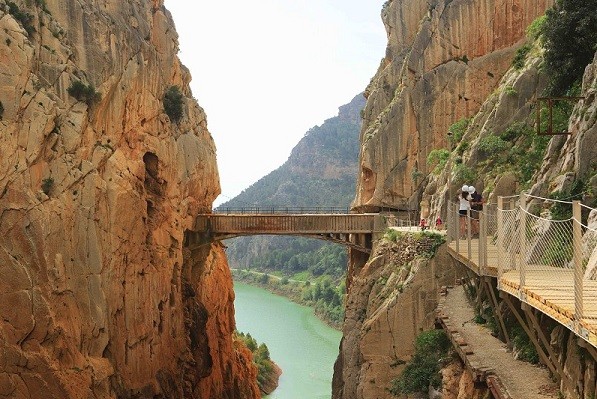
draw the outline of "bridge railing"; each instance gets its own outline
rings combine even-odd
[[[270,205],[262,205],[258,206],[226,207],[221,206],[213,209],[212,213],[223,214],[348,214],[361,213],[363,212],[353,210],[349,207],[327,206],[292,206]],[[400,216],[399,215],[412,213],[411,211],[394,208],[384,207],[376,207],[372,213],[377,213]]]
[[[349,207],[297,207],[275,206],[247,206],[243,207],[219,207],[214,209],[212,213],[221,214],[347,214],[351,213]]]

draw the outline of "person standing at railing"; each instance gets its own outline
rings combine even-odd
[[[477,192],[474,186],[469,186],[469,189],[471,209],[472,234],[475,236],[479,236],[479,219],[480,215],[479,214],[483,209],[483,199],[482,195]]]
[[[470,196],[469,189],[469,185],[463,185],[461,192],[458,198],[459,202],[460,235],[463,239],[466,235],[466,218],[471,207],[469,196]]]

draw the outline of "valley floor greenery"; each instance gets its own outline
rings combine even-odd
[[[344,300],[346,293],[346,288],[343,277],[337,283],[328,276],[313,277],[307,273],[300,273],[290,277],[265,273],[254,270],[232,269],[232,273],[235,280],[263,288],[278,295],[286,297],[296,303],[314,308],[316,316],[333,328],[340,330],[344,317]]]

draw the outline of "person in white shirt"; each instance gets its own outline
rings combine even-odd
[[[471,208],[469,188],[468,185],[464,185],[460,194],[459,195],[459,202],[460,236],[465,238],[466,234],[466,218],[469,213]]]

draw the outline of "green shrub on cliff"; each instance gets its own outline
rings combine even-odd
[[[33,15],[23,11],[18,7],[18,5],[11,1],[7,1],[6,3],[8,6],[9,12],[23,27],[26,31],[29,37],[36,31],[33,25],[34,19]]]
[[[272,379],[272,373],[275,372],[275,367],[273,361],[271,360],[269,350],[266,344],[264,343],[258,345],[257,341],[248,333],[238,332],[235,332],[235,338],[243,342],[248,349],[253,353],[253,360],[258,370],[257,381],[259,388],[263,390],[263,385]]]
[[[0,100],[0,121],[2,120],[4,111],[4,107],[2,102]]]
[[[164,110],[172,122],[176,123],[182,118],[183,114],[183,96],[178,86],[170,86],[164,95],[163,102]]]
[[[41,187],[43,192],[48,196],[51,190],[54,185],[54,179],[51,177],[49,177],[42,180],[42,182]]]
[[[469,118],[464,118],[459,120],[450,126],[448,130],[448,140],[452,148],[460,142],[470,123],[471,119]]]
[[[524,66],[525,60],[527,55],[531,49],[532,48],[530,44],[525,44],[518,49],[512,62],[512,66],[517,70],[519,70]]]
[[[441,384],[441,378],[440,371],[442,366],[449,357],[450,353],[451,344],[447,335],[444,330],[431,330],[423,332],[417,336],[415,343],[415,352],[411,360],[407,363],[405,368],[400,376],[392,381],[392,385],[389,390],[395,396],[420,392],[426,392],[431,385],[437,389]]]
[[[94,86],[90,84],[88,85],[78,80],[73,82],[67,90],[68,94],[73,97],[79,101],[85,102],[89,106],[90,106],[101,98],[101,94],[95,90]]]
[[[439,175],[445,167],[448,161],[450,156],[450,152],[446,149],[442,148],[443,149],[435,149],[430,152],[427,157],[427,164],[430,166],[434,166],[432,173],[435,175]]]

